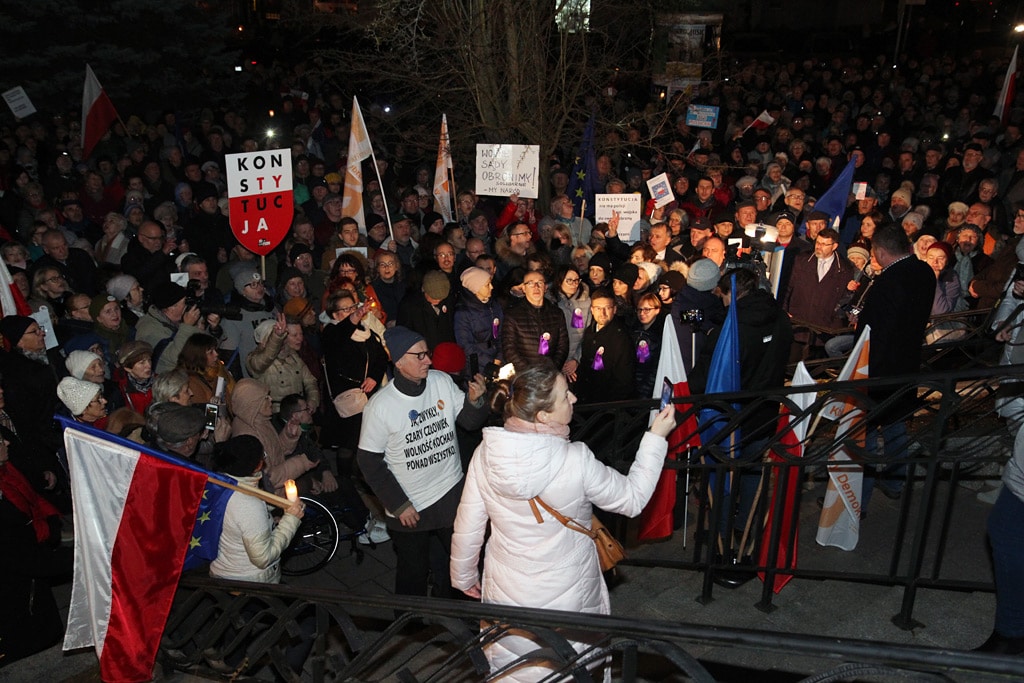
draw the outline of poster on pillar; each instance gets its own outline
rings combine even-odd
[[[245,248],[259,255],[267,255],[286,237],[290,228],[294,212],[291,149],[270,150],[226,155],[226,175],[229,203],[229,220],[234,235]]]

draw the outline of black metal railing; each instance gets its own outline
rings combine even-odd
[[[1018,679],[1024,675],[1024,660],[943,649],[682,623],[522,608],[426,598],[358,595],[275,585],[240,583],[192,577],[183,579],[161,644],[159,659],[164,668],[200,674],[259,679],[315,680],[401,681],[405,683],[487,681],[489,668],[482,648],[510,632],[531,637],[538,646],[518,663],[546,662],[557,671],[545,680],[601,681],[600,668],[610,666],[615,681],[686,680],[707,683],[719,680],[714,663],[700,661],[694,650],[726,647],[739,658],[754,651],[772,652],[776,671],[787,671],[787,661],[802,661],[788,670],[806,669],[808,657],[819,661],[819,671],[809,678],[795,672],[791,679],[824,683],[878,675],[890,680],[948,681],[947,672],[1001,675]],[[288,666],[288,649],[304,643],[311,649],[301,672]],[[579,653],[564,634],[568,630],[592,646]],[[750,671],[745,680],[756,680],[758,672]]]
[[[683,561],[671,543],[649,547],[642,558],[625,561],[629,564],[703,572],[702,602],[711,600],[715,581],[736,574],[738,558],[747,558],[746,574],[766,573],[760,609],[772,610],[772,586],[777,575],[879,584],[903,587],[902,605],[892,621],[906,629],[917,625],[912,616],[916,592],[923,587],[962,591],[993,591],[991,580],[948,577],[942,571],[963,481],[978,476],[984,465],[1003,461],[1008,454],[1009,431],[993,413],[995,396],[1011,394],[1024,370],[1021,366],[963,370],[857,382],[829,382],[766,393],[746,392],[675,399],[682,422],[712,408],[723,427],[715,437],[680,453],[665,465],[694,482],[698,506],[692,551]],[[855,462],[879,469],[906,464],[898,517],[886,530],[892,543],[882,571],[776,567],[781,539],[792,539],[802,519],[793,514],[787,528],[782,525],[784,497],[775,497],[770,524],[764,531],[759,524],[769,510],[773,482],[787,481],[791,472],[800,478],[824,478],[830,455],[843,446]],[[586,442],[602,461],[625,473],[649,420],[652,400],[628,403],[577,406],[572,438]],[[908,453],[900,461],[837,434],[836,422],[817,417],[832,401],[847,402],[862,411],[867,425],[901,422],[907,425]],[[750,527],[742,529],[731,514],[722,514],[721,500],[730,505],[724,483],[739,476],[761,476],[762,485]],[[777,432],[774,424],[753,417],[767,405],[783,405],[792,415],[789,428]],[[811,429],[802,444],[803,456],[795,459],[782,443],[800,421]],[[816,396],[808,409],[800,408],[793,397],[811,392]],[[755,563],[762,538],[768,539],[766,562]],[[703,426],[681,435],[682,442],[702,437]],[[804,486],[797,486],[791,504],[799,510]],[[752,453],[750,448],[758,431],[767,439]],[[743,530],[748,543],[740,551],[734,539]],[[614,527],[622,538],[626,536],[624,520]],[[764,457],[771,452],[778,460]]]

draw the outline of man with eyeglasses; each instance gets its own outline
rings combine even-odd
[[[163,225],[156,221],[146,220],[141,225],[135,239],[131,240],[121,261],[122,271],[136,278],[145,291],[150,292],[158,283],[168,281],[172,273],[177,272],[176,264],[170,255],[175,247],[175,242],[166,239],[166,231]]]
[[[799,360],[825,357],[824,344],[832,335],[811,330],[799,323],[804,323],[823,328],[840,328],[845,326],[845,314],[837,306],[846,295],[854,272],[852,264],[841,254],[837,252],[839,244],[839,232],[827,227],[816,236],[813,254],[801,254],[795,261],[789,284],[780,301],[783,308],[797,323],[790,360],[794,362]]]
[[[576,374],[577,379],[573,389],[580,403],[626,400],[634,397],[634,374],[635,356],[634,349],[629,333],[620,319],[616,318],[615,296],[608,289],[598,289],[592,294],[591,307],[592,321],[584,331],[581,347],[581,357]]]
[[[1002,296],[1011,289],[1007,284],[1018,262],[1024,262],[1024,258],[1018,255],[1024,229],[1024,200],[1012,204],[1013,223],[1012,228],[1012,236],[1007,239],[996,253],[992,264],[974,276],[969,285],[969,294],[978,299],[978,309],[984,309],[994,307]]]
[[[515,222],[509,228],[506,234],[496,241],[495,248],[498,259],[497,280],[502,280],[510,272],[516,268],[521,268],[525,266],[527,255],[535,251],[532,239],[532,233],[529,226],[523,222]]]
[[[542,272],[530,271],[524,277],[522,284],[523,299],[508,307],[501,331],[502,356],[506,364],[512,363],[518,372],[547,358],[558,368],[562,368],[568,358],[569,345],[565,317],[559,308],[546,297],[546,280]]]
[[[362,473],[385,508],[388,531],[394,541],[397,560],[395,583],[395,594],[452,597],[448,566],[453,526],[462,491],[463,474],[455,425],[474,431],[482,425],[488,413],[484,400],[486,389],[484,378],[477,373],[464,394],[447,374],[431,369],[431,359],[426,340],[416,332],[399,325],[388,329],[384,338],[395,369],[394,380],[371,397],[364,409],[357,458]]]

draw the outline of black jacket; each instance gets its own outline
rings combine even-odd
[[[858,334],[862,333],[866,325],[870,325],[869,373],[872,378],[915,374],[920,368],[922,343],[930,315],[935,289],[935,277],[929,266],[912,255],[891,264],[875,277],[873,285],[864,298],[863,309],[858,318]],[[916,405],[916,397],[910,396],[898,401],[883,417],[883,421],[900,418]],[[893,394],[893,388],[882,388],[869,393],[876,400],[881,400]]]
[[[581,355],[574,392],[582,403],[593,403],[634,399],[635,369],[635,350],[629,333],[618,317],[614,319],[598,331],[594,321],[584,331],[581,348]],[[598,349],[602,349],[603,368],[599,370],[592,369]]]
[[[568,358],[568,336],[565,319],[562,310],[545,298],[541,307],[535,307],[524,299],[511,305],[507,311],[503,322],[501,337],[503,363],[513,363],[518,372],[543,358],[539,352],[541,336],[545,333],[549,334],[547,358],[560,370]]]
[[[733,302],[736,307],[740,350],[740,391],[763,391],[784,387],[785,375],[793,334],[789,318],[772,296],[764,290],[757,289]],[[768,401],[759,404],[743,423],[743,440],[767,437],[773,433],[779,406],[778,402]],[[712,333],[690,378],[691,393],[704,393],[714,348],[724,328],[718,327]]]

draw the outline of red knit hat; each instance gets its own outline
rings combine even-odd
[[[451,374],[461,374],[465,367],[467,359],[464,350],[457,344],[453,342],[442,342],[435,347],[431,358],[433,368]]]

